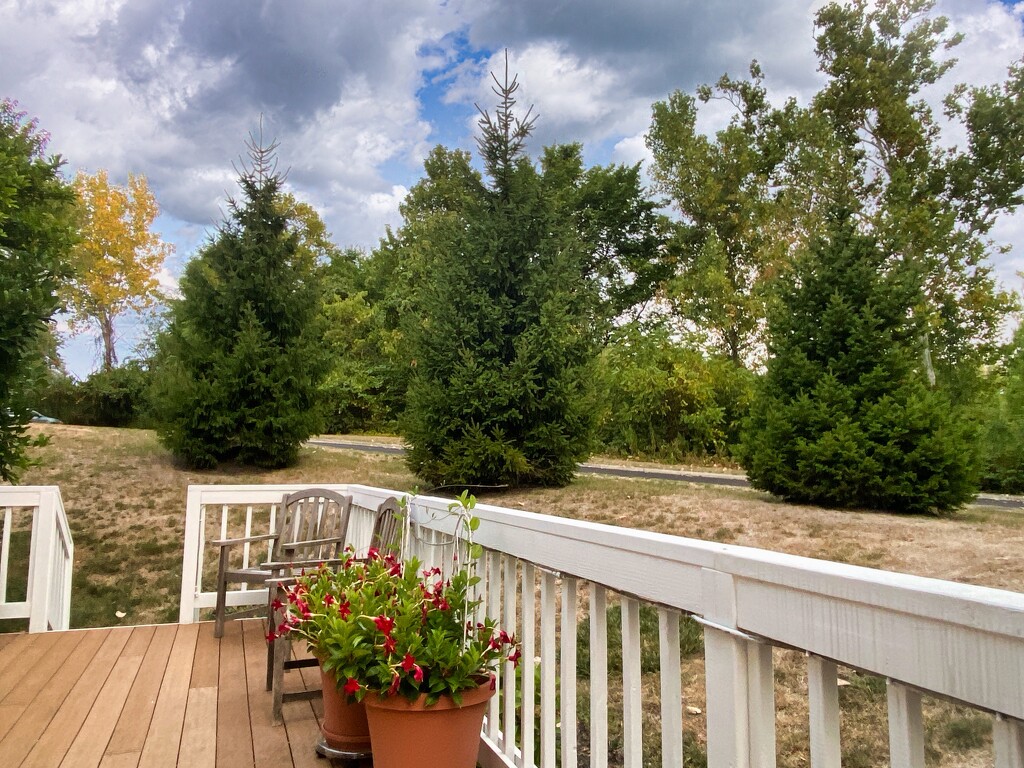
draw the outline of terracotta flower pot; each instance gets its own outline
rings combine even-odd
[[[338,751],[369,756],[371,749],[370,735],[365,707],[362,703],[356,702],[350,703],[347,697],[339,691],[335,677],[332,673],[325,672],[321,666],[324,714],[321,730],[328,747]]]
[[[457,706],[450,697],[444,696],[433,706],[425,707],[425,694],[412,702],[402,696],[383,698],[371,693],[364,699],[373,747],[373,768],[474,768],[477,763],[482,723],[488,701],[494,694],[488,681],[476,689],[464,691],[462,695],[462,707]]]

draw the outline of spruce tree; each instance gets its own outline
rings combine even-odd
[[[974,449],[966,420],[958,419],[945,395],[929,387],[919,351],[922,330],[912,322],[912,309],[922,301],[921,278],[906,260],[887,256],[872,237],[858,232],[851,215],[843,213],[833,217],[826,235],[817,238],[797,260],[792,274],[780,290],[780,302],[770,322],[770,349],[773,353],[755,399],[742,446],[743,464],[753,485],[791,501],[842,507],[862,507],[899,512],[918,513],[955,509],[969,499],[975,490]]]
[[[486,177],[473,170],[466,153],[436,149],[426,162],[427,178],[412,191],[403,209],[406,222],[397,237],[402,265],[414,292],[404,315],[405,356],[413,370],[402,425],[411,469],[433,485],[562,485],[571,481],[577,462],[589,453],[594,425],[588,392],[593,355],[593,288],[585,276],[587,255],[565,198],[566,178],[578,175],[582,166],[577,146],[549,149],[539,170],[523,151],[533,120],[514,116],[516,80],[508,81],[507,70],[504,82],[494,81],[500,102],[494,117],[481,109],[479,146]]]
[[[173,305],[169,327],[161,337],[155,398],[161,425],[158,433],[171,452],[190,466],[208,468],[228,459],[263,467],[279,467],[295,462],[300,443],[319,429],[315,396],[323,368],[318,349],[320,292],[314,258],[299,246],[299,239],[281,199],[283,176],[276,171],[275,146],[251,139],[248,144],[251,163],[240,171],[241,201],[230,201],[229,215],[215,236],[187,266],[180,285],[182,298]]]

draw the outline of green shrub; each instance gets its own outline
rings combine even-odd
[[[35,393],[34,406],[36,410],[70,424],[90,426],[151,428],[153,424],[149,404],[150,375],[148,370],[142,363],[131,361],[113,369],[96,371],[81,383],[66,375],[50,375]]]
[[[725,357],[709,357],[672,339],[664,329],[641,330],[635,326],[621,329],[602,352],[599,361],[601,415],[597,437],[603,449],[618,454],[678,461],[691,457],[729,457],[731,448],[738,442],[740,425],[747,412],[753,393],[754,375]]]

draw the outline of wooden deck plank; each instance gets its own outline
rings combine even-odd
[[[65,633],[62,637],[57,638],[57,642],[51,644],[48,653],[29,668],[28,672],[22,679],[20,683],[3,701],[0,710],[4,714],[0,719],[0,739],[3,739],[51,679],[63,666],[85,636],[85,633]]]
[[[39,739],[34,745],[22,764],[22,768],[49,768],[58,763],[80,733],[80,730],[132,633],[132,628],[116,628],[110,630],[103,644],[92,659]]]
[[[7,645],[0,654],[0,703],[4,702],[7,695],[18,687],[19,683],[37,662],[46,655],[57,639],[54,633],[46,633],[38,635],[19,634],[19,639]]]
[[[248,698],[249,724],[251,728],[255,768],[279,768],[292,765],[291,749],[288,742],[288,734],[286,728],[273,725],[271,694],[265,690],[266,664],[267,658],[266,651],[265,624],[261,621],[242,621],[243,637]]]
[[[11,633],[0,633],[0,653],[8,645],[14,642],[18,638],[26,633],[9,632]]]
[[[100,764],[106,747],[125,706],[128,696],[143,662],[145,651],[153,637],[155,626],[135,628],[110,673],[61,764],[62,768],[91,768]]]
[[[196,650],[199,625],[179,625],[156,703],[138,768],[163,768],[177,764],[194,654]]]
[[[110,630],[95,630],[87,633],[67,661],[49,681],[11,730],[0,741],[0,765],[19,765],[48,726],[63,702],[80,678],[109,635]]]
[[[216,761],[217,768],[252,768],[254,764],[253,740],[249,722],[250,717],[248,700],[245,657],[241,622],[237,620],[227,623],[220,645],[220,661],[217,706],[217,719],[219,724],[216,735],[217,744]]]
[[[188,692],[187,704],[182,732],[180,749],[178,757],[178,765],[193,768],[215,768],[216,762],[218,721],[217,716],[217,687],[190,688]]]
[[[285,727],[271,724],[271,695],[264,690],[266,657],[263,621],[231,621],[222,640],[212,638],[212,625],[172,625],[59,632],[12,638],[0,650],[2,654],[17,650],[15,666],[30,667],[14,684],[6,700],[0,701],[0,766],[89,768],[193,768],[234,768],[239,765],[260,768],[322,768],[353,765],[317,758],[314,747],[319,735],[318,716],[322,709],[320,702],[297,701],[285,704]],[[289,674],[291,688],[319,686],[318,670],[312,668]],[[305,649],[296,642],[295,655],[305,655]],[[24,665],[24,658],[36,659],[32,665]]]
[[[170,655],[177,629],[177,625],[162,625],[156,629],[137,676],[104,755],[110,757],[123,753],[135,753],[133,766],[139,761]],[[100,765],[106,765],[108,761],[104,760]]]
[[[137,768],[141,755],[139,752],[125,752],[127,753],[105,754],[98,768]]]
[[[214,622],[199,623],[199,635],[192,668],[190,688],[216,688],[218,681],[219,657],[219,640],[213,636]]]

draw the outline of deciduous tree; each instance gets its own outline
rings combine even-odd
[[[158,212],[156,200],[143,176],[129,174],[126,187],[111,184],[105,170],[92,175],[79,173],[73,182],[79,199],[80,241],[73,252],[75,273],[66,291],[69,308],[74,316],[73,326],[94,325],[98,331],[103,352],[103,369],[109,371],[117,362],[115,320],[126,312],[147,309],[158,301],[158,274],[165,260],[173,251],[173,246],[164,242],[151,229]]]

